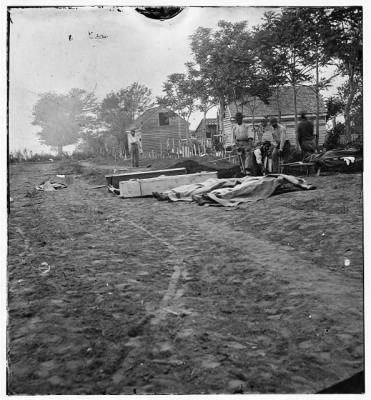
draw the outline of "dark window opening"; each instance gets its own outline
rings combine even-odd
[[[160,126],[169,125],[169,113],[167,112],[160,112],[159,115],[159,124]]]
[[[206,136],[208,138],[213,138],[211,137],[217,134],[217,130],[215,125],[210,125],[207,127]]]

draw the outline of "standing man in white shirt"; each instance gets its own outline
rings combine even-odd
[[[142,153],[142,144],[140,135],[137,135],[135,129],[134,130],[133,128],[128,136],[128,146],[130,151],[131,157],[132,167],[139,167],[139,153],[143,154]]]
[[[234,143],[240,156],[241,169],[244,174],[249,163],[249,159],[252,148],[252,138],[249,138],[248,133],[248,128],[243,122],[243,117],[242,113],[238,112],[235,115],[236,125],[234,125],[232,130],[233,140]]]
[[[278,122],[276,118],[271,118],[270,122],[271,126],[272,143],[274,147],[272,154],[272,173],[280,173],[280,157],[282,154],[284,149],[284,145],[286,140],[286,129],[283,125]]]

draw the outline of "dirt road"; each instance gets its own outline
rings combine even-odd
[[[311,177],[307,180],[317,186],[315,191],[286,193],[255,204],[249,208],[233,210],[192,204],[159,202],[152,198],[123,200],[110,194],[104,189],[92,190],[83,178],[75,178],[68,188],[52,192],[34,192],[33,188],[45,179],[59,173],[59,164],[23,164],[10,167],[10,194],[14,198],[8,222],[9,239],[8,272],[9,291],[8,392],[14,394],[41,394],[220,393],[314,393],[363,369],[362,175],[358,174]]]

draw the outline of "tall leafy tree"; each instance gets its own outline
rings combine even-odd
[[[196,108],[203,113],[203,125],[204,135],[206,138],[206,129],[207,131],[206,123],[206,119],[208,111],[217,105],[215,99],[211,95],[206,83],[201,79],[198,71],[194,69],[192,63],[186,63],[188,70],[189,77],[192,81],[191,87],[193,91],[193,97],[198,100],[196,104]]]
[[[137,82],[135,82],[129,86],[118,91],[107,94],[101,103],[99,110],[99,116],[105,128],[101,130],[100,136],[104,136],[103,142],[107,151],[111,154],[116,154],[119,148],[119,156],[124,156],[128,151],[127,137],[126,132],[133,120],[153,105],[152,93],[150,89]]]
[[[299,86],[304,82],[308,82],[311,78],[310,71],[314,68],[312,63],[308,63],[305,52],[303,50],[306,35],[304,22],[299,17],[298,10],[293,8],[286,8],[279,12],[266,14],[260,28],[261,33],[260,38],[261,43],[260,47],[266,58],[265,63],[272,66],[277,60],[276,77],[276,82],[280,84],[287,82],[292,88],[295,119],[295,126],[297,126],[297,94]],[[268,55],[269,51],[271,54],[270,59]]]
[[[106,130],[102,130],[101,135],[104,135],[103,143],[107,143],[107,151],[109,146],[110,145],[119,149],[119,153],[121,157],[128,153],[128,149],[126,132],[133,119],[132,117],[133,113],[125,110],[125,103],[122,95],[123,91],[118,91],[120,92],[107,94],[101,103],[99,112],[100,118],[106,126]]]
[[[135,119],[141,114],[149,108],[153,106],[152,90],[143,85],[137,82],[135,82],[123,90],[122,88],[117,94],[120,100],[120,105],[124,111],[128,113],[131,119]]]
[[[74,88],[68,94],[59,94],[50,92],[41,94],[33,109],[33,120],[32,124],[40,127],[41,129],[37,134],[41,143],[48,145],[57,150],[59,154],[63,154],[63,147],[69,145],[77,143],[85,126],[93,123],[93,117],[96,113],[97,105],[96,99],[93,93],[89,93],[83,90]]]
[[[238,41],[233,48],[234,54],[231,59],[231,62],[234,66],[232,78],[233,88],[233,93],[235,98],[236,104],[240,104],[242,113],[245,105],[249,113],[252,117],[253,128],[255,133],[255,112],[258,99],[266,103],[271,95],[271,91],[269,79],[269,74],[261,58],[258,50],[254,32],[247,29],[243,33]]]
[[[272,45],[272,39],[274,44],[276,39],[273,33],[274,24],[277,18],[277,13],[269,11],[264,14],[263,23],[254,27],[254,32],[255,48],[262,66],[265,70],[266,74],[266,81],[268,84],[275,100],[278,112],[278,118],[281,118],[280,96],[282,87],[288,84],[289,80],[286,74],[286,66],[287,62],[286,55]]]
[[[164,106],[169,107],[178,112],[187,122],[187,140],[189,136],[189,119],[191,115],[195,110],[196,106],[196,98],[194,94],[194,81],[185,74],[183,73],[174,73],[168,76],[167,81],[164,82],[163,87],[164,96],[161,97],[157,97],[157,104]]]
[[[225,107],[227,99],[233,96],[233,92],[229,78],[231,72],[229,60],[226,59],[227,54],[231,54],[230,49],[241,34],[245,28],[246,23],[241,23],[233,25],[224,21],[219,21],[218,26],[218,30],[214,32],[209,28],[200,27],[190,36],[193,61],[188,65],[197,73],[199,78],[204,84],[209,96],[215,103],[219,104],[219,116],[220,120],[219,125],[223,135],[223,119]]]
[[[337,58],[339,61],[338,67],[342,75],[347,78],[347,90],[346,103],[344,109],[346,141],[351,142],[351,110],[359,89],[359,85],[362,81],[363,71],[363,36],[362,32],[363,26],[363,15],[361,7],[338,7],[326,10],[325,17],[326,21],[325,40],[325,50],[329,56]]]
[[[327,88],[331,82],[340,73],[337,69],[332,76],[323,76],[323,67],[327,67],[331,65],[335,65],[336,61],[326,50],[327,30],[328,32],[327,21],[327,16],[323,8],[296,8],[297,16],[302,22],[304,31],[303,45],[299,49],[306,65],[313,67],[312,76],[309,82],[309,88],[315,93],[316,99],[316,144],[319,145],[319,118],[320,96],[320,91]]]
[[[223,119],[226,102],[234,101],[237,107],[247,105],[253,113],[251,98],[266,98],[268,94],[268,85],[264,74],[264,70],[255,50],[253,37],[245,21],[234,23],[223,21],[218,22],[218,28],[214,31],[207,28],[198,28],[191,38],[191,46],[193,59],[189,66],[195,75],[202,81],[208,95],[214,102],[219,104],[220,126],[223,130]]]

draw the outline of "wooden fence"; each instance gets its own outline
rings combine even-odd
[[[221,160],[224,159],[229,161],[234,164],[238,164],[238,156],[233,152],[224,150],[220,151],[217,150],[213,147],[210,139],[200,139],[196,141],[188,140],[181,140],[175,141],[175,140],[165,143],[160,143],[160,153],[154,151],[144,152],[142,157],[150,159],[188,158],[198,156],[212,156],[217,157]]]

